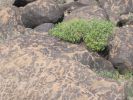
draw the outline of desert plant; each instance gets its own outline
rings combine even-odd
[[[100,51],[104,50],[108,43],[108,39],[111,34],[113,30],[113,24],[111,22],[103,20],[98,20],[94,19],[90,21],[85,20],[81,19],[74,19],[72,20],[60,23],[55,26],[55,28],[51,29],[50,32],[52,35],[64,40],[67,41],[74,43],[79,43],[83,38],[84,40],[84,41],[87,47],[94,51]]]
[[[86,26],[88,26],[88,22],[86,20],[80,19],[74,19],[72,20],[60,23],[55,26],[55,28],[51,29],[49,33],[52,34],[52,35],[64,40],[67,41],[74,43],[76,43],[80,42],[83,37],[83,33],[84,34],[88,31],[88,27]]]
[[[119,81],[132,80],[133,80],[133,72],[127,71],[124,75],[120,74],[118,70],[112,71],[96,71],[94,70],[97,74],[98,75],[102,77],[107,78],[114,79]]]
[[[96,71],[97,75],[98,75],[105,78],[109,78],[117,80],[120,78],[120,75],[118,71],[111,71],[113,72],[109,71],[111,72],[107,71]]]
[[[53,0],[56,2],[60,4],[62,4],[66,2],[66,0]]]
[[[113,31],[114,26],[112,22],[107,21],[103,20],[95,20],[97,19],[89,21],[89,26],[88,24],[89,31],[85,34],[84,39],[84,41],[87,47],[94,51],[103,51],[107,45],[108,44],[108,40],[111,35]]]

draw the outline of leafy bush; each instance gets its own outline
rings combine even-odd
[[[75,19],[73,20],[72,20],[65,22],[60,23],[55,26],[55,28],[51,29],[50,32],[53,36],[59,37],[59,38],[64,40],[67,41],[74,43],[76,43],[80,42],[83,37],[83,33],[84,35],[88,30],[88,26],[87,28],[88,22],[85,20],[79,19]]]
[[[53,36],[59,37],[59,38],[64,40],[67,41],[74,43],[79,43],[83,38],[84,40],[84,41],[87,47],[95,51],[101,51],[105,49],[105,46],[107,46],[108,38],[111,34],[113,29],[113,24],[111,22],[102,20],[98,20],[94,19],[90,21],[88,21],[81,19],[75,19],[65,22],[60,23],[55,26],[55,28],[51,29],[50,32]]]
[[[114,27],[112,23],[108,21],[100,20],[91,20],[93,21],[89,21],[89,27],[88,25],[89,31],[85,34],[84,39],[84,41],[87,47],[93,50],[94,51],[103,51],[107,45],[108,43],[108,39],[111,35],[113,30],[113,26]]]

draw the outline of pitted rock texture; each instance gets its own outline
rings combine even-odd
[[[120,15],[126,13],[131,12],[133,7],[132,8],[133,4],[132,6],[133,3],[132,0],[98,0],[99,5],[103,8],[108,15],[110,20],[114,22],[115,23],[117,23],[119,20]]]
[[[82,7],[71,12],[69,15],[65,16],[65,20],[64,18],[65,22],[66,20],[70,20],[75,18],[79,18],[88,20],[95,19],[102,19],[107,20],[107,16],[103,9],[101,8],[96,4],[94,5],[83,7]]]
[[[58,39],[51,36],[43,32],[46,30],[39,25],[45,25],[48,23],[54,24],[59,22],[63,20],[64,14],[68,11],[67,15],[65,15],[65,21],[75,18],[81,18],[89,20],[94,19],[99,19],[110,20],[116,23],[121,19],[125,21],[126,19],[126,24],[131,25],[133,19],[129,20],[131,16],[129,14],[133,12],[132,5],[133,4],[132,0],[66,0],[69,2],[62,0],[61,2],[66,4],[59,4],[54,1],[61,1],[59,0],[15,0],[19,2],[21,7],[17,8],[12,6],[14,0],[2,0],[0,2],[0,100],[127,100],[128,95],[125,90],[125,86],[121,83],[108,79],[102,78],[95,74],[94,70],[99,71],[115,71],[114,66],[118,68],[122,73],[125,70],[133,70],[133,63],[132,32],[132,26],[118,28],[112,41],[110,41],[111,48],[109,54],[109,61],[103,58],[96,53],[87,50],[83,44],[72,44]],[[36,28],[35,27],[42,31],[36,32],[32,29],[29,28]],[[5,39],[5,40],[1,42],[1,39]],[[23,5],[20,3],[25,3]],[[70,2],[75,1],[77,2]]]
[[[62,11],[66,12],[64,13],[68,12],[69,13],[79,8],[83,7],[88,6],[88,4],[84,4],[80,2],[71,2],[69,3],[59,4],[60,9],[62,9]]]
[[[65,43],[65,42],[59,40],[59,39],[49,36],[46,32],[45,36],[44,33],[40,34],[34,33],[37,34],[33,36],[27,35],[21,36],[21,41],[18,37],[18,39],[13,39],[12,44],[5,44],[4,45],[8,47],[9,45],[9,48],[7,49],[11,50],[7,52],[13,51],[12,50],[14,45],[19,45],[15,43],[19,43],[20,46],[23,46],[22,49],[24,46],[28,47],[31,45],[33,45],[37,46],[41,45],[40,52],[42,52],[49,57],[55,58],[64,58],[74,60],[79,62],[83,64],[84,65],[88,66],[88,68],[91,67],[91,68],[99,71],[100,70],[113,71],[114,69],[111,63],[98,55],[98,54],[92,52],[88,52],[88,50],[81,44],[82,45],[77,45],[69,43]],[[33,34],[32,30],[31,33],[23,33],[26,34]],[[7,48],[3,49],[6,50],[6,49]],[[26,32],[28,32],[27,30]]]
[[[15,1],[16,0],[0,0],[0,8],[4,7],[8,7],[12,6]]]
[[[21,14],[23,24],[26,26],[24,27],[33,28],[41,24],[46,23],[55,23],[62,18],[64,13],[63,12],[60,8],[54,1],[50,0],[40,0],[36,1],[25,6],[22,10],[22,16]]]
[[[120,21],[118,22],[120,22],[122,26],[129,25],[133,25],[133,13],[129,13],[125,14],[122,14],[120,17]]]
[[[119,67],[120,71],[124,71],[124,69],[133,70],[133,26],[124,26],[124,27],[117,29],[116,29],[114,37],[110,43],[111,44],[110,59],[113,64],[117,67]]]
[[[87,4],[88,6],[91,5],[89,6],[94,5],[97,3],[96,0],[77,0],[79,2],[83,4]],[[76,0],[75,0],[75,1],[76,1]]]
[[[2,44],[0,44],[0,96],[1,100],[125,100],[124,92],[124,88],[123,85],[113,81],[98,77],[95,73],[90,70],[88,64],[88,67],[75,60],[71,59],[74,54],[82,53],[82,47],[78,47],[77,45],[58,42],[60,40],[58,40],[47,35],[25,35],[6,41],[6,43]],[[72,51],[74,50],[75,52]]]
[[[23,25],[21,23],[21,16],[20,15],[21,11],[15,7],[5,7],[7,8],[0,9],[0,39],[6,39],[11,37],[16,36],[19,34],[23,33],[24,28],[21,26],[19,25]]]

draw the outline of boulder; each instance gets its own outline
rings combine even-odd
[[[109,19],[115,23],[117,23],[119,20],[120,15],[124,13],[126,13],[130,11],[132,7],[132,0],[116,0],[118,1],[114,0],[98,0],[99,4],[105,11],[109,17]]]
[[[67,16],[66,15],[64,20],[67,21],[65,20],[70,20],[75,18],[79,18],[88,20],[95,19],[102,19],[107,20],[107,18],[106,14],[102,8],[101,8],[97,5],[90,5],[92,6],[88,6],[82,7],[73,11],[69,14]]]
[[[26,31],[25,29],[25,33],[20,37],[22,37],[22,41],[18,41],[18,42],[16,41],[21,39],[17,38],[19,39],[14,39],[15,42],[21,44],[28,46],[32,44],[39,45],[41,45],[43,46],[42,50],[43,50],[42,52],[46,54],[48,57],[53,58],[64,58],[74,60],[79,62],[82,63],[82,64],[87,66],[92,69],[99,71],[103,70],[108,71],[114,71],[114,68],[112,64],[108,61],[98,55],[97,53],[89,52],[88,51],[85,47],[84,45],[78,45],[64,42],[56,38],[50,36],[45,33],[40,34],[40,32],[35,32],[29,29],[30,30],[27,29]],[[34,34],[36,35],[34,36],[30,36],[30,35]],[[29,36],[32,39],[28,39]],[[14,45],[15,45],[14,43],[11,47]],[[8,43],[7,47],[9,45]],[[29,44],[30,42],[31,44]],[[11,51],[11,48],[10,49]]]
[[[43,24],[42,24],[34,28],[35,31],[40,32],[47,32],[54,27],[54,24],[52,23],[45,23]]]
[[[54,1],[50,0],[37,0],[37,1],[30,3],[27,5],[22,9],[22,13],[21,17],[22,21],[25,26],[25,27],[30,28],[35,28],[35,27],[44,23],[55,23],[59,21],[63,16],[64,13],[63,12],[60,8]]]
[[[95,61],[95,57],[93,57],[91,53],[87,52],[87,50],[81,46],[75,44],[65,43],[59,40],[48,35],[37,35],[33,34],[31,35],[23,35],[8,41],[6,43],[0,44],[0,95],[2,100],[8,100],[9,98],[13,100],[25,100],[23,99],[30,100],[101,100],[125,100],[124,89],[123,85],[115,81],[102,78],[97,76],[94,72],[90,70],[89,65],[87,66],[81,63],[79,60],[83,59],[89,62],[90,58]],[[81,55],[77,56],[74,55]]]
[[[114,37],[110,42],[111,47],[110,50],[109,58],[110,60],[114,65],[116,67],[120,70],[121,73],[123,73],[128,70],[133,71],[133,26],[124,26],[124,27],[116,29],[114,36]]]

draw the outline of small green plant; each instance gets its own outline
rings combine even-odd
[[[52,35],[64,40],[67,41],[74,43],[79,43],[83,37],[83,33],[84,35],[88,30],[88,26],[87,28],[88,22],[85,20],[79,19],[76,19],[72,20],[65,22],[60,23],[55,26],[55,28],[51,29],[50,32]]]
[[[109,38],[112,34],[114,26],[113,23],[109,22],[110,21],[98,20],[91,20],[93,21],[89,21],[89,31],[85,34],[84,39],[84,41],[87,47],[94,51],[103,51],[108,44],[108,40]]]
[[[109,72],[107,71],[99,71],[97,72],[96,70],[96,73],[100,76],[105,78],[109,78],[117,80],[120,78],[120,75],[118,71]]]
[[[84,40],[85,43],[87,47],[94,51],[103,51],[107,45],[108,43],[108,39],[111,34],[113,30],[113,24],[111,22],[103,20],[98,20],[94,19],[90,21],[85,20],[81,19],[75,19],[65,22],[60,23],[55,26],[56,27],[50,30],[50,34],[66,41],[68,41],[72,43],[78,43],[82,41],[80,40]]]
[[[111,72],[105,71],[97,71],[99,72],[96,71],[97,74],[102,77],[109,78],[121,81],[128,80],[132,80],[133,78],[133,72],[127,71],[129,72],[127,72],[123,75],[122,75],[116,70],[114,71],[109,71]]]

